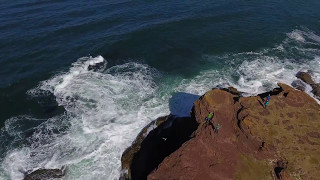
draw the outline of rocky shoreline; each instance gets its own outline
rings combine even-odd
[[[201,96],[194,104],[191,114],[191,118],[185,121],[196,121],[196,130],[188,133],[189,138],[176,150],[165,157],[162,161],[158,161],[149,169],[150,173],[145,173],[140,176],[123,176],[119,179],[236,179],[317,179],[320,171],[320,106],[314,99],[304,92],[307,83],[313,88],[312,93],[319,99],[318,84],[314,83],[308,73],[297,73],[300,82],[292,85],[295,89],[287,85],[279,83],[279,87],[269,92],[249,97],[242,97],[240,92],[233,88],[219,89],[214,89]],[[135,164],[132,160],[130,174],[138,173],[145,164]],[[206,124],[204,120],[211,110],[215,113],[212,124]],[[153,151],[148,151],[149,154],[158,155],[162,153],[154,149],[165,148],[160,145],[154,147]],[[271,101],[268,107],[264,107],[265,99],[270,93]],[[218,122],[223,126],[217,135],[214,130]],[[151,130],[152,135],[147,139],[149,143],[158,138]],[[154,131],[162,131],[159,125]],[[184,129],[185,125],[181,122],[180,129]],[[148,143],[144,144],[142,140],[141,149]],[[128,155],[126,150],[122,156]],[[122,168],[127,170],[127,166]]]
[[[317,179],[320,175],[320,105],[311,97],[305,93],[306,86],[310,85],[315,98],[320,99],[320,85],[314,82],[309,73],[300,72],[296,75],[299,79],[290,84],[295,88],[279,83],[279,87],[269,92],[263,93],[256,96],[242,97],[242,93],[231,87],[223,89],[215,88],[205,94],[195,101],[189,117],[178,117],[171,115],[159,118],[144,127],[130,147],[123,154],[121,159],[122,167],[120,180],[167,179]],[[41,175],[41,179],[47,179],[62,178],[65,170],[64,169],[42,169],[26,174],[25,180],[36,180]],[[204,120],[210,111],[215,113],[211,123],[206,124]],[[270,93],[271,99],[269,106],[265,107],[265,99]],[[217,134],[215,130],[218,122],[222,127]]]

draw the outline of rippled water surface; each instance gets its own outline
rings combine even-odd
[[[0,171],[0,179],[22,179],[25,172],[41,168],[57,168],[67,166],[66,179],[118,179],[121,165],[120,159],[122,152],[128,147],[142,128],[157,117],[168,114],[172,108],[177,115],[186,116],[191,106],[183,102],[193,102],[183,96],[176,96],[177,92],[191,93],[198,96],[215,86],[224,87],[233,86],[249,95],[256,94],[276,87],[277,82],[292,83],[298,71],[310,70],[315,81],[320,82],[320,1],[313,0],[301,1],[247,1],[227,0],[174,2],[170,1],[5,1],[0,1]],[[106,66],[101,67],[96,71],[88,70],[89,65],[105,62]],[[169,107],[169,102],[173,102],[174,107]]]

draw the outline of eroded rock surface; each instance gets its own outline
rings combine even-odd
[[[281,91],[278,95],[271,96],[270,105],[265,109],[259,104],[263,103],[263,99],[256,97],[242,98],[239,102],[245,108],[241,113],[245,117],[242,122],[243,127],[245,127],[247,135],[255,138],[261,141],[265,141],[269,149],[275,149],[275,153],[276,157],[284,157],[288,162],[288,173],[295,178],[310,179],[317,179],[320,175],[320,138],[316,137],[314,132],[319,132],[320,128],[320,108],[318,103],[304,92],[297,91],[288,86],[280,83]]]
[[[242,108],[236,100],[240,97],[224,90],[215,89],[208,92],[194,103],[193,116],[200,125],[195,133],[195,137],[187,142],[178,150],[173,153],[162,162],[157,169],[148,176],[148,179],[234,179],[238,177],[243,179],[254,175],[256,179],[267,176],[270,172],[267,168],[267,163],[261,160],[264,157],[272,157],[272,154],[262,152],[259,154],[260,158],[255,158],[260,142],[248,139],[238,126],[237,112]],[[210,111],[214,112],[213,124],[207,124],[203,121]],[[218,122],[222,126],[218,133],[214,133],[214,129]],[[257,167],[255,171],[249,169]]]
[[[320,175],[320,139],[317,132],[320,130],[320,107],[318,103],[304,92],[296,90],[284,84],[279,84],[279,87],[270,92],[250,97],[240,97],[235,93],[231,93],[224,90],[215,89],[208,92],[195,102],[193,110],[192,117],[200,124],[194,134],[195,137],[186,142],[177,150],[164,159],[158,167],[153,172],[149,174],[148,179],[248,179],[318,179]],[[204,120],[210,111],[214,112],[213,124],[206,124]],[[266,109],[264,106],[265,100],[269,93],[272,97]],[[213,132],[218,122],[222,126],[218,133]]]

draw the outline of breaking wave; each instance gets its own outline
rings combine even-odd
[[[212,87],[223,87],[232,86],[243,92],[246,92],[246,95],[255,95],[272,89],[276,87],[278,82],[286,83],[290,85],[296,78],[297,71],[309,71],[315,81],[316,82],[320,82],[320,37],[309,31],[295,30],[287,34],[287,38],[280,44],[276,45],[274,48],[264,49],[258,52],[248,52],[233,54],[228,54],[221,56],[212,56],[208,55],[204,56],[204,61],[208,63],[216,64],[216,62],[220,62],[219,66],[223,68],[219,69],[210,69],[202,71],[201,73],[192,79],[186,79],[179,85],[178,90],[198,94],[202,94]],[[310,96],[314,96],[310,92],[312,88],[308,88]]]

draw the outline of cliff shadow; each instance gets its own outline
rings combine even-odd
[[[190,117],[190,113],[192,109],[193,105],[196,100],[200,98],[200,96],[198,95],[182,92],[178,92],[174,94],[173,94],[171,98],[169,100],[169,107],[171,114],[180,117]]]
[[[193,132],[197,129],[198,125],[196,121],[189,117],[179,117],[170,115],[166,121],[155,129],[151,131],[143,141],[139,152],[135,153],[132,162],[130,166],[131,172],[131,180],[142,180],[147,179],[147,177],[163,160],[166,157],[181,147],[182,144],[190,139]]]

